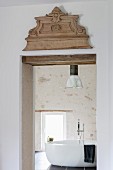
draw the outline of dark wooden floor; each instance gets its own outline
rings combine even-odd
[[[45,152],[36,152],[35,155],[35,170],[96,170],[96,168],[78,168],[64,167],[54,166],[49,163],[46,157]]]

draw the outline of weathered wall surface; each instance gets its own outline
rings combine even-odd
[[[36,75],[35,81],[36,79],[35,90],[36,88],[35,97],[35,110],[71,110],[71,112],[67,112],[66,115],[66,122],[67,126],[66,133],[67,139],[77,139],[77,127],[78,119],[80,119],[81,125],[81,129],[83,128],[82,125],[84,122],[85,126],[85,131],[84,135],[85,139],[96,139],[96,65],[81,65],[83,66],[79,66],[79,70],[78,72],[83,84],[83,88],[81,89],[70,88],[66,88],[66,82],[69,76],[69,72],[70,72],[69,66],[47,66],[35,67],[35,72],[36,70],[35,77]],[[37,113],[36,111],[35,115],[37,120],[35,121],[36,125],[36,136],[35,138],[37,142],[36,143],[36,149],[40,144],[40,125],[39,121],[41,117],[39,112]],[[38,136],[38,141],[37,139]]]

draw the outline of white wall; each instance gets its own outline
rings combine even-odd
[[[28,6],[12,7],[0,8],[0,57],[0,72],[1,76],[0,87],[0,170],[19,170],[19,126],[21,111],[20,93],[20,89],[19,85],[21,84],[20,78],[21,78],[20,64],[20,60],[19,56],[26,43],[24,39],[27,35],[28,30],[36,25],[35,22],[34,17],[44,15],[52,10],[55,5],[50,5],[34,6]],[[97,135],[98,141],[98,170],[105,170],[110,169],[110,163],[109,147],[110,143],[109,138],[109,123],[108,94],[108,40],[108,28],[107,26],[108,22],[107,18],[108,14],[107,7],[107,2],[102,1],[98,2],[99,1],[93,2],[88,1],[86,2],[80,2],[72,3],[58,4],[58,6],[64,6],[65,10],[70,13],[75,14],[81,14],[80,23],[84,26],[88,26],[88,31],[91,36],[91,41],[95,48],[91,50],[87,50],[87,52],[97,52],[97,127],[98,131]],[[84,52],[84,50],[78,50],[78,52]],[[113,148],[111,148],[111,153],[113,152]],[[113,109],[111,107],[111,112]],[[112,163],[111,167],[113,167]],[[111,123],[112,123],[112,118]]]
[[[112,20],[113,14],[113,1],[111,0],[109,0],[109,6],[108,10],[110,11],[109,14],[109,89],[110,105],[110,129],[109,133],[110,137],[110,159],[111,157],[110,164],[111,162],[110,166],[110,170],[112,170],[113,168],[113,160],[112,162],[113,154],[113,101],[112,103],[113,99],[113,18]]]

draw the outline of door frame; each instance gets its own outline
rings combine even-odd
[[[34,138],[35,140],[34,131],[34,121],[33,100],[34,96],[33,91],[33,80],[34,82],[33,73],[33,66],[38,66],[43,65],[47,66],[52,65],[73,65],[96,64],[96,54],[76,54],[72,55],[58,55],[38,56],[22,56],[22,100],[22,119],[21,128],[22,138],[21,136],[22,150],[21,152],[22,156],[22,170],[34,170],[35,155],[35,151],[34,147],[35,145]]]

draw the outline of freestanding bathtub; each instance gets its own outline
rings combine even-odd
[[[96,142],[94,141],[72,140],[65,140],[61,141],[55,141],[46,143],[45,146],[46,155],[49,162],[53,165],[61,166],[74,167],[96,167],[96,152],[95,154],[95,158],[94,163],[90,163],[84,162],[84,144],[88,144],[88,145],[92,144],[96,146]]]

